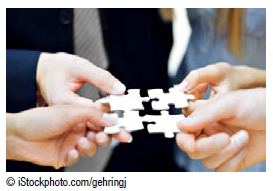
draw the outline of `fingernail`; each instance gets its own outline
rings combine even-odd
[[[214,145],[218,148],[224,148],[222,147],[226,146],[227,142],[227,140],[222,138],[223,137],[216,137],[214,141]]]
[[[75,150],[70,150],[69,153],[69,159],[71,160],[72,159],[76,159],[78,156],[78,152]]]
[[[101,133],[99,137],[98,135],[98,141],[99,143],[103,143],[107,142],[108,138],[106,134],[102,133]]]
[[[103,119],[115,124],[119,123],[118,122],[118,119],[112,115],[107,113],[103,113]]]
[[[120,82],[121,81],[116,81],[113,86],[112,89],[112,94],[120,94],[124,93],[126,89],[125,85]]]
[[[95,140],[96,134],[94,132],[90,131],[87,133],[87,137],[91,140]]]
[[[129,139],[127,142],[127,143],[131,143],[133,141],[133,137],[131,135]]]
[[[247,143],[248,139],[248,135],[245,131],[241,131],[239,132],[234,136],[234,140],[239,147],[242,147],[243,146]]]
[[[189,86],[189,82],[187,80],[183,80],[182,83],[181,83],[177,86],[179,90],[183,91],[187,89]]]
[[[84,149],[89,150],[90,149],[90,145],[88,141],[85,139],[81,139],[80,142],[81,145]]]
[[[120,136],[123,137],[124,140],[128,140],[127,143],[131,143],[133,140],[133,138],[131,134],[125,130],[121,130],[120,132]]]

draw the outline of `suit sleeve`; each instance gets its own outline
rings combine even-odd
[[[6,51],[6,112],[18,112],[32,108],[36,106],[36,75],[37,63],[41,52],[37,51],[8,49]]]

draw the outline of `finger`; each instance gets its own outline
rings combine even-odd
[[[108,146],[111,142],[111,137],[103,132],[99,132],[95,135],[96,143],[100,146]]]
[[[91,142],[96,143],[96,133],[90,130],[88,130],[86,134],[86,136],[89,142]]]
[[[228,146],[213,155],[203,160],[204,165],[209,168],[215,168],[221,165],[226,161],[227,161],[231,158],[235,156],[234,155],[244,148],[248,141],[249,137],[247,132],[242,130],[241,130],[231,137],[231,140]]]
[[[72,149],[68,151],[66,165],[64,166],[68,166],[71,165],[75,163],[79,160],[79,152],[77,150],[73,149]]]
[[[111,109],[110,111],[110,105],[109,104],[101,103],[100,99],[99,101],[98,99],[94,104],[95,107],[100,110],[104,112],[110,113]]]
[[[195,137],[196,136],[192,134],[178,133],[177,132],[176,138],[176,142],[179,148],[184,151],[188,154],[193,153],[196,151]]]
[[[78,95],[71,92],[70,91],[69,96],[68,94],[66,98],[63,98],[63,102],[70,105],[74,105],[85,106],[85,107],[89,106],[93,106],[93,104],[94,104],[92,100],[87,98],[81,97]]]
[[[203,137],[196,140],[196,151],[192,153],[189,154],[189,156],[193,159],[203,159],[215,154],[216,153],[218,152],[228,145],[230,141],[230,137],[226,134],[224,133],[221,133],[207,137]]]
[[[83,122],[81,123],[76,124],[74,128],[72,129],[76,132],[81,132],[85,130],[86,128],[86,124]]]
[[[131,134],[125,130],[123,129],[122,128],[118,134],[111,135],[114,137],[112,138],[114,138],[120,142],[127,143],[131,143],[133,140],[133,138]]]
[[[233,157],[224,163],[220,166],[215,169],[216,172],[234,172],[239,170],[241,165],[243,162],[246,155],[246,150],[244,149],[242,150]]]
[[[186,108],[184,108],[183,107],[182,112],[185,116],[189,116],[194,110],[202,105],[208,101],[206,100],[196,100],[198,101],[190,102],[189,101],[189,106]]]
[[[88,61],[84,59],[82,59],[82,64],[81,62],[78,66],[77,73],[76,75],[81,79],[95,86],[99,89],[109,94],[122,94],[125,92],[126,88],[124,84],[123,84],[117,79],[109,72],[98,67]]]
[[[87,128],[93,131],[98,132],[103,131],[104,128],[100,126],[97,126],[93,124],[89,121],[87,123]]]
[[[208,83],[204,83],[200,84],[196,87],[190,91],[189,91],[186,93],[193,94],[195,99],[198,100],[196,99],[201,99],[206,91],[207,91],[208,87]]]
[[[178,126],[181,130],[189,132],[194,132],[204,128],[215,122],[221,121],[229,119],[232,119],[237,113],[238,107],[237,109],[238,104],[233,104],[237,101],[231,98],[233,98],[231,94],[227,96],[225,95],[203,102],[204,104],[197,105],[194,109],[194,110],[188,117],[183,119],[177,123]],[[193,106],[195,106],[194,103]]]
[[[70,119],[75,119],[72,121],[76,124],[83,122],[87,122],[88,121],[94,125],[99,126],[112,126],[116,124],[117,124],[117,119],[113,116],[107,113],[104,113],[96,108],[92,106],[88,107],[82,107],[73,105],[73,106],[68,107],[64,106],[63,107],[59,107],[59,109],[62,109],[63,117]]]
[[[83,137],[82,137],[78,140],[77,147],[77,148],[80,154],[88,156],[92,156],[95,155],[96,151],[96,146],[93,142],[89,142],[87,138]]]
[[[183,91],[189,91],[196,87],[200,84],[205,83],[209,83],[213,86],[217,85],[224,77],[225,75],[224,73],[225,69],[229,67],[230,66],[226,63],[219,63],[217,64],[209,65],[205,67],[194,70],[189,73],[179,86],[185,90]]]

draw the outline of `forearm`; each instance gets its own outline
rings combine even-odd
[[[34,143],[33,142],[25,140],[22,136],[21,134],[21,130],[24,125],[25,127],[23,120],[22,122],[22,117],[23,113],[21,112],[19,113],[6,113],[6,159],[8,160],[29,161],[31,162],[33,153],[30,146]]]
[[[18,114],[14,114],[6,113],[6,159],[10,159],[14,160],[16,159],[16,155],[15,153],[17,150],[15,145],[16,143],[16,115]]]

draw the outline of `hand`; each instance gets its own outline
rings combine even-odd
[[[266,160],[266,154],[265,150],[266,140],[266,117],[265,88],[257,88],[259,89],[242,90],[228,93],[203,103],[196,107],[192,114],[178,123],[178,127],[184,131],[190,132],[190,134],[179,133],[176,137],[176,141],[180,149],[186,152],[191,158],[198,159],[202,159],[205,166],[209,168],[215,168],[216,171],[236,171]],[[202,133],[198,133],[201,129]]]
[[[108,72],[95,66],[87,60],[74,55],[63,53],[49,54],[51,53],[42,53],[38,62],[36,80],[39,88],[38,95],[39,93],[48,105],[71,105],[94,106],[93,101],[89,99],[78,96],[75,92],[87,82],[97,87],[101,90],[109,94],[124,94],[126,87]],[[95,142],[101,146],[108,146],[111,140],[111,137],[102,132],[99,132],[102,128],[93,129],[93,131],[88,131],[87,136],[89,140]],[[113,137],[122,142],[132,142],[132,137],[127,131],[122,131]],[[90,127],[95,127],[95,125],[89,122],[87,125]],[[96,107],[102,107],[97,104]]]
[[[266,87],[266,71],[258,69],[245,66],[232,66],[227,63],[221,62],[191,71],[178,87],[180,90],[195,94],[196,99],[200,99],[207,90],[209,84],[211,88],[211,92],[210,97],[216,96],[232,91],[242,89],[252,88],[259,87]]]
[[[85,106],[91,106],[93,102],[89,99],[84,98],[79,96],[75,93],[78,89],[82,87],[85,82],[87,82],[95,86],[101,90],[109,94],[123,94],[125,91],[125,86],[109,73],[109,72],[97,67],[91,63],[87,60],[77,56],[65,53],[58,53],[54,54],[46,53],[41,53],[38,63],[36,79],[40,93],[46,102],[46,103],[50,105],[61,104],[59,105],[73,104]]]
[[[90,122],[97,126],[103,126],[114,125],[116,121],[107,114],[102,112],[95,107],[89,106],[88,107],[63,105],[64,106],[54,106],[37,108],[14,114],[6,114],[7,124],[6,145],[7,155],[7,159],[20,160],[32,162],[39,165],[53,166],[53,167],[58,168],[69,165],[77,161],[79,158],[80,153],[90,156],[94,155],[96,151],[96,144],[86,138],[86,124]],[[101,132],[98,137],[99,138],[102,132]],[[109,139],[110,141],[110,137],[105,137]]]

